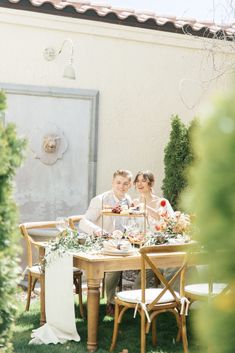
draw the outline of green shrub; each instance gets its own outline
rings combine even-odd
[[[12,352],[11,337],[11,332],[16,309],[15,307],[16,299],[14,296],[16,290],[18,269],[17,258],[18,251],[17,247],[18,237],[19,237],[17,229],[17,208],[12,196],[12,183],[15,172],[22,162],[23,156],[23,152],[25,145],[25,140],[17,138],[15,128],[13,124],[8,124],[5,128],[2,121],[0,123],[0,352]],[[5,109],[6,101],[4,94],[0,91],[0,111]]]
[[[174,209],[178,209],[180,196],[182,191],[187,185],[186,169],[192,162],[193,158],[193,154],[191,142],[191,135],[196,125],[196,120],[193,120],[188,128],[186,127],[177,115],[172,117],[170,139],[164,150],[165,154],[164,158],[165,172],[165,176],[163,180],[162,190],[163,190],[164,197],[168,199]]]
[[[235,244],[235,104],[235,90],[229,96],[217,99],[213,112],[203,124],[201,129],[197,133],[195,139],[195,151],[199,157],[190,172],[190,190],[185,192],[184,199],[185,204],[189,207],[191,212],[195,212],[196,216],[196,229],[200,230],[195,235],[196,239],[207,249],[210,273],[212,277],[221,281],[231,284],[231,290],[229,294],[216,300],[210,301],[205,309],[201,311],[198,321],[198,326],[199,336],[203,343],[209,346],[211,352],[216,353],[230,353],[234,352],[235,342],[234,330],[235,324],[235,258],[234,254]]]

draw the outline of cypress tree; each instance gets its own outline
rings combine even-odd
[[[12,352],[11,335],[16,309],[15,305],[16,299],[14,296],[16,292],[18,271],[17,257],[18,253],[17,243],[18,243],[19,236],[17,228],[17,208],[12,196],[12,184],[16,169],[20,166],[23,156],[23,152],[25,145],[25,140],[17,138],[14,124],[8,124],[5,128],[2,122],[0,120],[0,351],[6,353]],[[0,91],[0,112],[4,110],[6,106],[6,99],[4,94]]]
[[[168,199],[174,209],[178,209],[179,205],[180,194],[187,184],[186,169],[191,163],[193,159],[193,153],[191,145],[191,135],[196,125],[196,120],[193,120],[188,129],[183,123],[177,115],[172,117],[171,126],[170,138],[168,143],[165,148],[164,153],[165,176],[163,180],[162,188],[164,197]]]

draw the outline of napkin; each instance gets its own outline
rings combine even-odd
[[[126,240],[119,240],[121,241],[113,240],[107,240],[109,241],[105,241],[103,244],[104,249],[110,251],[115,251],[119,250],[122,251],[126,251],[131,250],[131,244]]]

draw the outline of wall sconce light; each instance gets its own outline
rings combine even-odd
[[[52,61],[55,60],[58,55],[60,55],[66,43],[69,43],[71,48],[71,50],[69,62],[65,67],[63,75],[64,78],[73,79],[73,80],[76,79],[76,75],[75,68],[73,64],[74,52],[74,47],[73,42],[72,40],[68,38],[69,39],[65,39],[59,51],[56,51],[54,48],[50,47],[44,49],[43,54],[44,59],[48,61]]]

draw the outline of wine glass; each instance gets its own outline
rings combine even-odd
[[[123,237],[123,232],[119,230],[114,230],[113,233],[113,237],[117,245],[117,248],[119,248],[121,243],[122,235]]]
[[[125,233],[124,234],[126,239],[128,239],[128,235],[130,235],[130,236],[135,234],[136,232],[137,223],[136,225],[136,219],[129,217],[131,218],[126,218],[125,222],[124,220],[124,226],[123,224],[125,231]],[[131,241],[131,246],[133,250],[134,246],[134,245]],[[129,240],[130,242],[130,239]]]
[[[61,233],[68,228],[68,222],[66,218],[62,217],[57,217],[56,220],[56,227]]]

